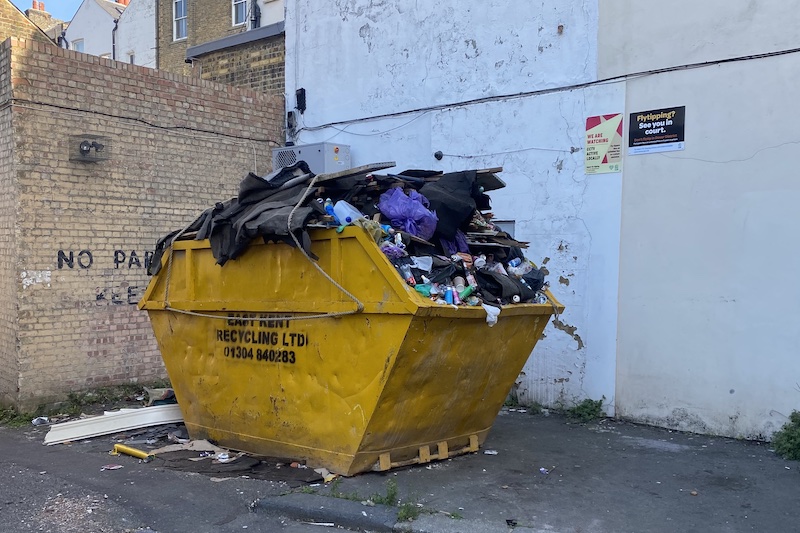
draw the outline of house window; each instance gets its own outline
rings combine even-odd
[[[134,63],[135,65],[135,54],[133,53],[129,53],[128,55],[129,63],[133,65]]]
[[[77,39],[72,41],[72,49],[75,51],[80,52],[84,52],[84,40],[82,39]]]
[[[187,11],[186,0],[173,0],[173,17],[174,21],[173,28],[173,40],[179,40],[187,38]]]
[[[247,0],[232,0],[232,23],[234,26],[241,25],[246,23],[247,15]]]

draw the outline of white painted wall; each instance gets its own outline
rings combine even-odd
[[[516,220],[516,237],[532,242],[527,256],[539,264],[546,263],[555,295],[567,306],[559,330],[550,325],[526,367],[519,391],[523,400],[551,404],[604,396],[612,402],[614,395],[621,175],[586,176],[583,171],[583,145],[585,116],[623,111],[625,90],[622,84],[481,103],[452,105],[468,100],[559,87],[596,79],[597,2],[548,0],[531,7],[501,1],[449,0],[437,2],[353,0],[333,3],[322,0],[286,0],[286,66],[287,108],[292,109],[296,87],[306,88],[308,108],[300,118],[299,144],[330,140],[352,146],[353,165],[396,159],[399,168],[426,168],[448,170],[502,166],[507,188],[492,194],[497,217]],[[353,124],[326,124],[406,111],[398,117],[375,118]],[[437,149],[447,154],[441,162],[432,157]],[[413,112],[434,105],[442,109]],[[570,285],[558,283],[562,276]]]
[[[667,2],[642,2],[638,0],[600,0],[600,47],[599,74],[600,78],[691,63],[710,61],[798,47],[797,30],[800,25],[800,12],[796,3],[748,0],[671,0]]]
[[[84,0],[80,5],[66,31],[65,37],[71,43],[77,39],[84,39],[84,53],[99,56],[112,53],[112,32],[114,25],[114,18],[93,0]]]
[[[134,54],[134,64],[152,68],[156,68],[156,4],[155,0],[131,0],[119,20],[117,32],[117,61],[129,62],[130,55]]]
[[[261,26],[264,26],[284,21],[284,11],[285,9],[284,0],[259,0],[259,6],[261,10]]]
[[[800,112],[796,84],[800,53],[636,78],[627,83],[627,113],[673,106],[686,105],[686,151],[625,157],[624,168],[620,270],[617,414],[633,420],[685,430],[739,437],[766,437],[781,426],[791,410],[800,408],[800,368],[798,360],[800,305],[800,249],[792,239],[800,223],[800,183],[795,177],[800,138],[792,118]],[[600,30],[602,76],[624,67],[634,70],[771,51],[779,47],[795,47],[800,35],[798,15],[781,3],[747,3],[747,7],[717,0],[706,3],[675,2],[672,15],[663,14],[664,6],[623,2],[632,12],[610,17],[615,23]],[[649,20],[680,20],[669,35],[652,23],[654,42],[648,46],[649,35],[620,34],[620,28]],[[693,51],[693,43],[703,41],[706,45]],[[617,49],[630,57],[612,57]]]

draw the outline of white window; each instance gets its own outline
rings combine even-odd
[[[173,40],[179,40],[187,38],[187,11],[186,0],[173,0],[173,17],[174,21],[173,28]]]
[[[232,0],[232,22],[233,26],[245,24],[247,21],[247,0]]]
[[[75,51],[80,52],[84,52],[84,40],[82,39],[77,39],[72,41],[72,49]]]

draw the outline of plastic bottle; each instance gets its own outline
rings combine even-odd
[[[517,267],[522,263],[522,259],[518,258],[514,258],[507,262],[510,267]]]
[[[359,210],[347,202],[339,199],[333,206],[334,213],[340,225],[348,225],[352,223],[356,220],[364,216]]]
[[[486,266],[486,256],[484,255],[480,255],[479,257],[475,258],[474,263],[473,261],[474,268],[478,269],[482,268]]]
[[[416,286],[416,281],[414,277],[410,267],[408,264],[400,265],[400,271],[403,277],[409,285]]]
[[[324,209],[327,214],[333,217],[336,223],[339,224],[339,221],[335,213],[334,206],[332,201],[331,198],[327,198],[324,202]]]

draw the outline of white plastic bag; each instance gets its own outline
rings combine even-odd
[[[486,304],[482,304],[482,306],[487,313],[486,321],[489,326],[490,327],[494,326],[497,322],[501,309],[497,307],[491,306]]]

